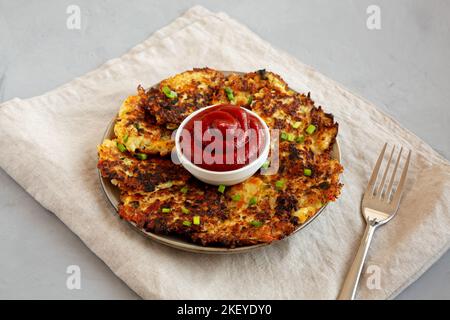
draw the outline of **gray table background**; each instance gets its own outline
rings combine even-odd
[[[374,103],[397,119],[407,128],[422,138],[448,159],[450,155],[450,112],[450,1],[401,0],[393,1],[360,0],[294,1],[249,1],[243,0],[213,1],[144,1],[34,1],[0,0],[0,102],[16,97],[25,98],[41,94],[73,79],[97,67],[109,59],[119,56],[148,37],[155,31],[169,23],[193,5],[200,4],[213,11],[224,11],[246,25],[275,46],[286,51]],[[139,298],[60,221],[54,215],[43,208],[0,168],[0,298],[123,299]],[[450,299],[450,253],[447,253],[427,272],[400,295],[399,299]],[[366,9],[371,3],[381,7],[381,30],[371,31],[366,28]],[[82,274],[81,290],[67,290],[66,285],[66,267],[79,264]],[[81,30],[68,30],[66,26],[66,8],[73,3],[81,8]],[[14,146],[1,146],[1,153]]]

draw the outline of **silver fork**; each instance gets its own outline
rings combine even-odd
[[[392,219],[398,210],[400,201],[403,191],[409,165],[411,155],[411,151],[409,151],[401,176],[400,180],[395,190],[393,188],[396,175],[399,165],[403,148],[400,149],[397,159],[388,184],[386,186],[386,180],[395,150],[395,145],[392,149],[385,169],[380,182],[376,184],[381,165],[383,161],[387,146],[386,142],[379,156],[370,178],[362,200],[361,207],[362,214],[366,221],[366,228],[358,250],[353,262],[347,275],[340,293],[337,300],[353,300],[370,244],[375,230]]]

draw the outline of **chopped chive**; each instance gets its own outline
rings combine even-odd
[[[282,132],[281,135],[281,139],[283,140],[287,140],[288,136],[289,135],[285,132]]]
[[[139,160],[146,160],[147,158],[147,154],[141,153],[137,153],[136,156]]]
[[[287,135],[287,140],[291,142],[294,141],[295,137],[295,135],[290,133]]]
[[[170,213],[171,211],[171,209],[169,208],[162,208],[162,212],[165,213]]]
[[[235,100],[234,94],[232,89],[228,87],[225,87],[224,89],[227,96],[229,100],[229,101],[234,102]]]
[[[191,221],[183,221],[183,223],[181,223],[185,226],[189,226],[188,227],[192,225]]]
[[[299,135],[301,136],[296,137],[295,141],[298,143],[303,143],[305,139],[304,135]]]
[[[307,127],[306,132],[309,134],[313,134],[315,132],[316,128],[316,126],[311,124]]]
[[[139,122],[138,124],[137,122],[132,125],[138,130],[140,129],[140,127]]]
[[[305,168],[304,171],[304,175],[307,176],[311,176],[312,174],[312,170],[307,168]]]
[[[268,160],[266,160],[263,164],[261,168],[265,169],[269,169],[268,168],[270,164],[270,161]]]
[[[232,196],[232,200],[236,202],[239,201],[240,201],[241,197],[241,195],[240,194],[236,194]]]
[[[128,141],[129,135],[127,134],[123,137],[122,141],[123,139],[123,143],[126,143]]]
[[[252,221],[251,220],[250,224],[255,227],[260,227],[264,224],[260,221],[256,220]]]
[[[254,96],[250,95],[247,100],[247,105],[251,105],[253,101],[253,97]]]
[[[186,194],[188,191],[188,187],[186,186],[183,187],[179,190],[184,194]]]
[[[175,99],[177,97],[177,93],[176,92],[171,90],[168,86],[164,86],[162,89],[163,93],[169,98],[171,99]]]
[[[120,152],[124,152],[126,151],[126,147],[122,144],[121,143],[117,143],[117,148],[118,148]]]
[[[251,197],[253,198],[250,198],[249,202],[249,206],[255,205],[257,202],[257,201],[256,197]]]
[[[161,188],[169,188],[173,186],[173,181],[168,181],[164,183],[162,183],[158,186]]]
[[[189,209],[185,208],[186,207],[181,207],[182,213],[187,214],[189,214],[190,213]]]
[[[226,186],[224,185],[220,185],[218,186],[218,190],[220,193],[224,193]]]
[[[167,95],[169,95],[171,92],[170,88],[168,86],[164,86],[163,88],[162,86],[162,92],[166,94]]]
[[[283,180],[280,180],[276,181],[275,185],[277,189],[282,189],[284,187],[285,181]]]
[[[200,216],[194,216],[193,219],[193,224],[196,225],[200,225]]]
[[[292,126],[294,129],[298,129],[300,127],[301,123],[302,122],[296,122],[292,124]]]

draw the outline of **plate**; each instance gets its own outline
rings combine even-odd
[[[99,170],[100,183],[103,191],[107,199],[114,209],[117,216],[125,223],[129,224],[134,229],[145,236],[157,242],[173,248],[195,253],[224,254],[242,253],[254,250],[272,244],[270,243],[264,243],[255,245],[231,248],[203,246],[192,243],[180,237],[168,235],[162,235],[149,232],[137,227],[135,223],[121,219],[118,213],[118,207],[120,199],[119,189],[110,182],[109,179],[102,177]],[[311,217],[293,232],[282,240],[281,241],[289,237],[306,227],[322,213],[328,204],[325,204],[315,215]],[[106,139],[115,138],[114,129],[115,117],[109,124],[102,138],[100,145]],[[338,141],[336,139],[331,155],[333,159],[341,161],[341,155]],[[227,72],[221,71],[226,75],[232,73],[229,71]],[[240,72],[236,72],[234,73],[243,74]]]

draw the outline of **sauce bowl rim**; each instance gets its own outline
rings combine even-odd
[[[242,167],[237,169],[225,171],[217,171],[209,170],[202,168],[191,161],[182,153],[181,148],[180,141],[181,133],[186,124],[195,116],[200,113],[210,108],[226,104],[227,103],[219,103],[208,106],[202,108],[192,113],[184,119],[176,130],[175,140],[175,144],[176,152],[179,162],[184,166],[186,165],[195,167],[195,170],[207,174],[220,175],[235,174],[246,171],[266,154],[268,154],[271,142],[270,130],[266,123],[259,115],[252,111],[242,106],[236,106],[239,107],[253,116],[256,117],[263,127],[265,139],[264,143],[264,147],[256,159]]]

